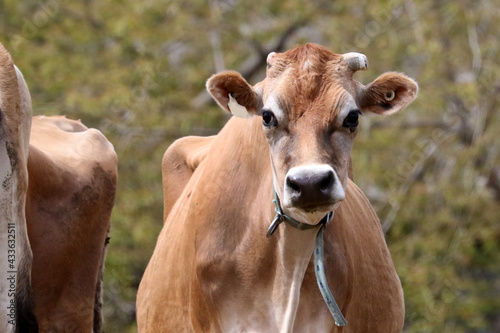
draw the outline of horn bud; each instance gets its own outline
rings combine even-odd
[[[268,68],[272,67],[273,60],[276,55],[276,52],[272,52],[267,56],[267,60],[266,60]]]
[[[365,70],[368,68],[368,62],[367,57],[363,54],[354,52],[350,52],[350,53],[343,54],[343,58],[346,63],[348,64],[348,68],[352,71]]]

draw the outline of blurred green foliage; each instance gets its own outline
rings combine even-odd
[[[152,1],[109,0],[72,2],[63,0],[0,0],[0,39],[23,72],[31,91],[34,114],[64,114],[101,130],[114,145],[119,157],[119,179],[105,277],[105,331],[110,332],[135,332],[135,293],[162,226],[161,157],[172,141],[184,135],[208,135],[217,133],[228,117],[206,98],[203,82],[215,71],[224,68],[244,71],[257,65],[248,79],[254,84],[263,78],[265,57],[272,47],[288,48],[298,43],[317,42],[338,53],[353,51],[365,53],[370,61],[370,70],[355,75],[360,82],[367,83],[383,72],[391,70],[405,72],[420,83],[420,96],[407,110],[389,118],[365,115],[353,154],[356,181],[369,197],[380,217],[393,258],[404,287],[407,313],[405,332],[492,332],[500,330],[500,236],[499,181],[493,176],[500,166],[499,120],[500,64],[500,9],[498,3],[488,0],[314,1],[168,0]]]

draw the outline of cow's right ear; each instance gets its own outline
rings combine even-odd
[[[225,110],[236,116],[243,118],[247,118],[258,113],[262,107],[262,99],[259,93],[253,89],[239,73],[234,71],[226,71],[212,76],[207,82],[206,86],[207,90],[218,104]]]

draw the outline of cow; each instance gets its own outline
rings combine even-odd
[[[67,119],[63,116],[34,116],[32,122],[28,164],[29,184],[27,193],[26,212],[29,237],[33,253],[32,280],[34,303],[34,312],[38,321],[40,332],[101,332],[102,319],[101,315],[102,305],[101,295],[104,266],[111,214],[116,190],[117,172],[117,157],[112,145],[99,130],[85,127],[80,121]]]
[[[0,190],[0,317],[0,332],[37,332],[38,328],[33,311],[33,304],[31,284],[31,276],[32,254],[26,226],[25,208],[26,196],[28,188],[28,177],[27,166],[31,120],[31,101],[29,92],[22,74],[14,64],[9,54],[0,43],[0,179],[2,186]]]
[[[179,139],[166,152],[163,162],[166,219],[139,287],[137,297],[137,325],[140,332],[400,332],[404,324],[404,304],[403,291],[383,235],[379,220],[367,198],[352,180],[350,154],[358,128],[359,117],[364,113],[389,114],[399,111],[417,97],[418,83],[402,74],[393,72],[383,74],[366,86],[352,79],[355,71],[367,69],[367,57],[358,53],[336,54],[317,44],[305,44],[282,53],[269,53],[265,80],[251,87],[238,72],[226,71],[212,76],[207,82],[208,91],[222,108],[234,115],[215,137],[206,139],[188,138]],[[326,279],[335,301],[347,322],[346,326],[338,327],[316,283],[312,255],[319,232],[324,231],[323,248]],[[288,217],[285,223],[275,223],[280,215]]]
[[[102,332],[102,284],[111,213],[115,198],[117,175],[117,156],[111,143],[97,129],[89,129],[79,121],[71,120],[63,116],[32,116],[30,94],[21,72],[14,66],[8,53],[0,43],[0,104],[1,116],[0,139],[0,169],[2,188],[0,200],[2,221],[0,235],[1,280],[0,285],[2,310],[0,314],[0,332]],[[15,240],[15,251],[11,249],[11,241]],[[15,304],[15,309],[10,310],[10,303]],[[15,238],[10,231],[15,229]]]

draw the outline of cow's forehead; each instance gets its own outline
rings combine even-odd
[[[306,112],[312,113],[329,118],[335,117],[347,101],[353,99],[349,95],[353,93],[353,88],[352,72],[348,70],[347,65],[343,60],[342,55],[336,54],[318,45],[309,44],[300,46],[283,53],[275,55],[267,71],[265,93],[264,98],[278,100],[282,109],[291,120],[300,118]]]
[[[339,79],[347,77],[352,77],[352,71],[349,70],[347,64],[344,60],[343,55],[335,53],[319,45],[313,44],[307,44],[305,45],[300,45],[283,53],[277,53],[272,58],[271,63],[268,63],[267,78],[272,79],[285,75],[296,75],[307,78],[322,77],[329,77]]]
[[[307,72],[323,73],[327,66],[338,64],[342,64],[343,55],[336,54],[319,45],[313,44],[306,44],[297,46],[283,53],[277,53],[273,58],[267,73],[269,77],[279,76],[284,71],[287,69],[294,68]]]

